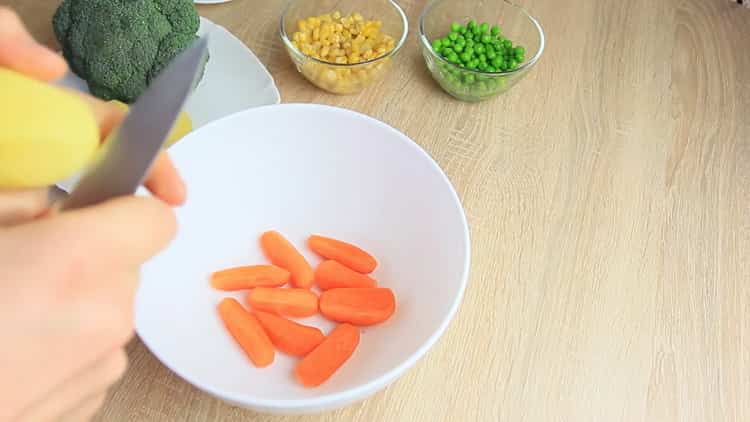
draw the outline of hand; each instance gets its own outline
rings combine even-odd
[[[127,362],[123,347],[133,334],[132,309],[140,265],[166,246],[176,231],[175,217],[169,206],[183,203],[185,195],[184,186],[167,156],[162,154],[151,174],[147,186],[158,199],[135,197],[116,199],[94,207],[46,216],[48,201],[45,191],[0,192],[0,330],[3,334],[3,349],[0,355],[0,421],[82,421],[90,419],[103,402],[107,389],[123,375]],[[0,7],[0,64],[43,80],[53,80],[63,75],[67,67],[61,58],[33,41],[16,16],[6,8]],[[117,108],[87,96],[105,135],[121,120],[122,112]]]
[[[44,81],[53,81],[64,76],[68,68],[66,63],[61,56],[37,43],[25,29],[17,15],[7,8],[0,6],[0,67],[6,67]],[[154,195],[171,205],[180,205],[185,202],[186,192],[184,184],[165,151],[158,157],[153,166],[145,185]],[[107,134],[121,122],[124,117],[124,111],[114,105],[84,94],[79,93],[92,105],[92,110],[100,126],[102,139],[106,138]],[[0,206],[0,217],[6,212]],[[25,208],[25,212],[42,210],[29,210]]]

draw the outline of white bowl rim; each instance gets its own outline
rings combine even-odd
[[[344,113],[366,120],[394,133],[395,137],[408,144],[426,159],[436,169],[447,186],[460,212],[462,229],[464,233],[465,253],[464,266],[457,295],[449,310],[437,328],[423,344],[403,362],[370,381],[354,388],[335,393],[304,399],[260,399],[229,393],[208,387],[165,362],[157,351],[151,347],[145,338],[138,336],[152,354],[166,367],[178,376],[199,389],[225,401],[253,408],[288,410],[311,408],[324,408],[334,406],[340,403],[364,397],[382,388],[399,377],[421,359],[436,343],[442,336],[452,321],[463,299],[468,282],[471,260],[471,250],[470,231],[465,212],[459,197],[450,180],[437,163],[425,150],[409,137],[386,123],[364,114],[348,109],[326,105],[307,103],[284,103],[254,107],[231,114],[211,122],[189,134],[174,147],[186,144],[195,133],[210,130],[211,127],[221,125],[225,121],[242,114],[249,114],[275,108],[292,108],[315,109]]]

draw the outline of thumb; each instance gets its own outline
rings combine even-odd
[[[63,212],[54,218],[59,219],[62,235],[67,237],[78,235],[83,249],[94,251],[100,255],[101,262],[116,268],[138,266],[158,253],[168,245],[176,234],[177,224],[173,209],[161,201],[150,197],[129,196],[108,201],[98,205],[78,210]]]

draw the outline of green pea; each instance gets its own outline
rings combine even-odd
[[[470,20],[467,25],[467,26],[469,30],[473,30],[477,25],[475,21],[474,20]]]
[[[501,42],[503,42],[503,46],[507,49],[513,48],[512,47],[512,43],[509,39],[505,39]]]
[[[468,67],[471,69],[477,69],[479,64],[479,62],[477,59],[473,59],[468,63],[467,67]]]
[[[472,57],[472,55],[467,53],[465,50],[460,56],[460,58],[463,63],[467,63],[471,61]]]
[[[438,53],[442,46],[442,41],[439,39],[437,39],[433,41],[432,45],[433,49]]]
[[[486,71],[488,66],[486,62],[480,62],[478,68],[483,71]]]
[[[466,27],[462,26],[460,27],[458,32],[461,34],[465,34],[467,31]]]
[[[444,47],[441,51],[443,56],[446,57],[453,53],[455,53],[454,52],[453,48],[449,47]]]
[[[525,53],[525,48],[522,46],[516,46],[514,50],[515,51],[515,55],[518,55],[523,56]]]
[[[502,68],[503,60],[499,57],[496,56],[496,57],[491,60],[491,63],[493,67],[497,69],[501,69]]]
[[[469,54],[472,58],[475,52],[474,48],[472,47],[467,44],[466,49],[465,47],[464,52],[468,54]]]
[[[496,68],[494,66],[490,65],[488,65],[487,68],[487,72],[497,72]]]
[[[459,60],[458,56],[455,52],[451,52],[448,56],[448,61],[452,63],[457,63]]]
[[[453,46],[453,50],[457,53],[461,53],[463,51],[464,47],[464,45],[462,44],[456,44]]]
[[[465,42],[467,47],[473,47],[475,43],[473,39],[469,38],[467,38]]]
[[[456,41],[458,37],[458,34],[454,32],[451,32],[448,36],[448,38],[452,41]]]
[[[496,57],[496,55],[494,51],[492,50],[487,50],[486,55],[487,59],[490,60],[495,59]]]
[[[481,39],[482,43],[486,44],[490,44],[492,39],[490,35],[484,34]]]
[[[475,52],[480,54],[484,52],[485,50],[485,46],[482,44],[477,44],[476,46],[475,44],[474,50]]]
[[[449,37],[445,36],[447,37],[442,38],[441,40],[443,47],[448,46],[449,46],[453,43],[452,42]]]
[[[493,25],[491,29],[491,34],[495,36],[499,34],[501,31],[499,26],[497,25]]]
[[[510,69],[513,70],[517,69],[518,65],[518,62],[514,59],[512,59],[509,64]]]
[[[470,84],[475,82],[475,78],[473,74],[469,73],[468,73],[463,76],[463,79],[465,83]]]
[[[479,26],[480,28],[480,33],[485,34],[487,33],[489,29],[489,25],[487,23],[483,23]]]
[[[488,56],[487,58],[486,54],[482,53],[479,56],[479,60],[482,61],[487,62]]]
[[[451,25],[451,30],[454,32],[459,32],[459,31],[461,27],[460,23],[454,22]]]
[[[466,39],[463,35],[459,34],[458,35],[456,41],[458,43],[465,43]]]

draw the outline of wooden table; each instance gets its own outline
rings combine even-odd
[[[239,1],[199,8],[201,13],[246,41],[274,75],[284,101],[334,104],[368,113],[404,131],[432,154],[456,186],[468,214],[473,238],[473,262],[469,289],[457,317],[436,347],[414,368],[391,387],[361,404],[323,415],[285,418],[259,415],[216,401],[173,376],[136,340],[130,346],[131,368],[96,419],[104,421],[366,421],[484,422],[507,421],[750,421],[750,52],[750,11],[724,0],[527,0],[522,2],[541,22],[547,34],[547,49],[538,67],[507,95],[482,104],[460,103],[443,94],[428,74],[418,51],[414,28],[425,1],[401,0],[413,27],[407,46],[398,59],[398,69],[385,81],[358,96],[334,97],[312,87],[297,74],[283,51],[276,29],[282,1]],[[50,17],[57,1],[3,0],[16,8],[38,38],[51,41]]]

